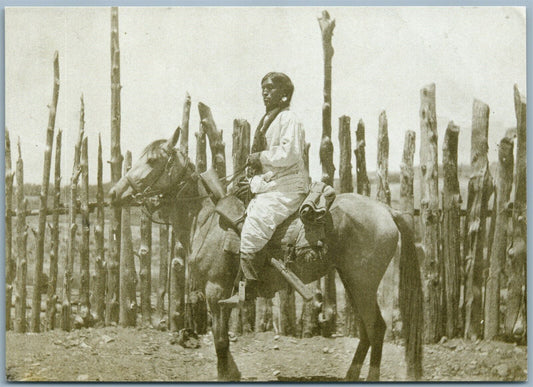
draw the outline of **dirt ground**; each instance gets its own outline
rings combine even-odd
[[[200,348],[185,348],[176,343],[175,334],[144,328],[107,327],[83,329],[68,333],[60,330],[51,331],[38,334],[17,334],[10,331],[6,333],[6,380],[11,381],[216,381],[216,357],[211,334],[200,336],[198,342]],[[338,381],[343,377],[351,361],[358,339],[339,336],[331,338],[316,337],[301,339],[276,335],[273,331],[239,336],[232,343],[232,353],[242,373],[243,381]],[[469,342],[457,339],[424,346],[424,381],[527,381],[527,348],[500,342]],[[402,345],[389,342],[384,345],[382,367],[382,381],[404,381],[406,372]],[[367,363],[362,375],[366,377]]]

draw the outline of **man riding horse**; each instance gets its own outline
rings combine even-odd
[[[278,72],[270,72],[264,76],[261,83],[262,95],[266,111],[255,132],[252,150],[247,162],[250,177],[240,183],[241,187],[255,195],[247,207],[247,215],[241,232],[240,261],[244,281],[246,300],[252,300],[257,295],[257,285],[260,280],[260,274],[265,263],[265,257],[260,252],[270,240],[278,226],[297,210],[309,190],[309,177],[304,162],[305,134],[303,126],[295,114],[289,108],[294,88],[289,76]],[[240,300],[239,293],[218,303],[230,306],[238,304]]]

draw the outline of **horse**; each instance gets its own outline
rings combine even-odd
[[[401,240],[399,298],[407,368],[407,378],[418,381],[422,376],[422,307],[423,299],[419,264],[416,255],[412,218],[377,201],[354,193],[337,195],[330,209],[332,227],[325,238],[328,248],[326,262],[337,270],[358,320],[360,339],[351,363],[345,376],[345,381],[359,381],[363,363],[370,348],[370,360],[367,381],[379,381],[383,344],[386,326],[377,301],[377,288]],[[111,203],[116,206],[128,205],[135,201],[140,204],[152,203],[154,196],[160,202],[166,202],[165,211],[170,218],[178,238],[190,255],[190,272],[204,288],[209,309],[212,315],[212,330],[217,358],[217,373],[219,381],[239,381],[241,374],[231,354],[228,332],[228,323],[231,309],[220,305],[218,301],[231,295],[239,267],[239,255],[226,252],[224,248],[226,231],[221,227],[220,216],[215,210],[214,200],[201,181],[194,165],[184,153],[175,147],[179,134],[179,127],[168,140],[157,140],[148,145],[129,171],[109,191]],[[262,283],[268,283],[271,290],[278,290],[287,285],[281,275],[269,266],[264,269]],[[326,273],[316,273],[320,276]]]

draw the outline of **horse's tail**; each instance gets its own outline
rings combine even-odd
[[[401,236],[400,272],[399,293],[399,304],[402,321],[402,331],[405,341],[405,353],[408,370],[408,377],[418,380],[422,377],[422,347],[423,315],[422,311],[423,303],[423,296],[420,269],[415,246],[413,224],[411,216],[391,209],[391,214],[400,232]]]

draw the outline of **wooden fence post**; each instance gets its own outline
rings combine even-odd
[[[527,329],[527,285],[526,281],[527,241],[527,164],[526,136],[527,132],[526,119],[526,100],[515,84],[514,91],[515,110],[517,121],[517,145],[514,202],[512,216],[511,246],[508,250],[508,255],[506,267],[506,271],[508,278],[508,291],[507,308],[504,323],[504,332],[510,337],[518,337],[522,339],[526,337]]]
[[[340,193],[353,192],[353,182],[351,158],[351,148],[350,117],[342,115],[339,119],[339,134],[338,132],[340,154],[339,171]],[[357,335],[357,324],[356,317],[351,301],[350,295],[345,291],[344,326],[344,335],[353,337]]]
[[[356,145],[354,153],[356,160],[356,173],[357,189],[357,193],[362,195],[369,196],[371,191],[366,167],[365,144],[365,127],[364,123],[362,119],[360,119],[357,126],[356,135]]]
[[[85,136],[82,143],[81,156],[80,160],[81,178],[80,209],[82,224],[82,239],[80,249],[80,279],[79,302],[79,314],[84,321],[86,327],[91,317],[90,308],[90,267],[89,256],[90,230],[89,209],[88,205],[89,199],[88,144],[88,140]]]
[[[475,99],[473,105],[471,151],[472,176],[469,181],[467,207],[468,234],[466,240],[467,244],[465,250],[467,251],[466,264],[465,299],[465,328],[464,337],[475,340],[482,337],[483,331],[481,326],[483,318],[482,298],[484,270],[483,260],[485,240],[485,230],[488,201],[493,189],[492,180],[490,173],[487,155],[488,149],[488,142],[489,106]]]
[[[62,135],[62,131],[59,130],[56,137],[56,148],[54,166],[54,179],[53,202],[53,214],[51,230],[50,266],[49,269],[49,280],[47,292],[46,325],[48,330],[53,330],[56,325],[56,305],[58,300],[57,289],[58,265],[59,241],[59,211],[61,195],[61,157]]]
[[[168,319],[165,319],[165,297],[167,293],[168,280],[169,272],[168,268],[169,252],[169,224],[159,224],[159,240],[160,250],[159,257],[160,261],[158,283],[158,288],[157,307],[159,318],[158,328],[161,329],[166,328]],[[168,222],[168,216],[161,214],[161,218],[163,222]]]
[[[120,142],[120,129],[121,123],[120,100],[120,55],[119,42],[118,11],[118,7],[112,7],[111,10],[111,114],[111,158],[110,162],[111,170],[111,178],[113,185],[121,179],[123,157],[121,153]],[[114,206],[112,212],[112,216],[109,229],[109,258],[107,262],[107,278],[106,313],[105,322],[108,326],[113,322],[117,323],[119,319],[119,272],[121,240],[121,207]]]
[[[491,224],[495,224],[494,229],[495,229],[489,264],[489,271],[486,288],[485,305],[484,339],[491,340],[499,334],[500,318],[500,276],[505,264],[505,259],[507,246],[508,234],[507,230],[509,217],[508,204],[512,187],[512,182],[514,165],[513,152],[513,140],[508,137],[503,137],[500,142],[498,152],[498,157],[499,161],[498,166],[496,189],[496,201],[493,207]]]
[[[80,123],[77,141],[75,145],[73,168],[70,183],[69,214],[69,232],[67,249],[67,253],[64,266],[65,267],[63,283],[61,328],[66,331],[71,331],[71,301],[73,272],[76,249],[76,235],[77,229],[76,216],[78,211],[77,200],[77,190],[78,182],[81,171],[80,167],[81,149],[82,143],[84,136],[84,105],[82,98],[80,112]]]
[[[130,207],[122,207],[121,231],[122,237],[121,241],[120,272],[119,270],[120,292],[119,319],[120,325],[124,327],[132,326],[136,325],[137,304],[136,297],[136,289],[137,279],[135,270],[134,255],[132,243],[131,220],[131,212]],[[127,151],[124,166],[124,174],[126,174],[131,167],[132,163],[132,156],[130,151]]]
[[[322,181],[327,184],[333,187],[333,180],[335,171],[335,167],[333,163],[333,144],[331,140],[331,134],[332,130],[331,121],[331,106],[332,58],[334,51],[331,41],[335,24],[335,19],[331,19],[329,13],[324,10],[318,21],[321,31],[323,47],[324,63],[324,101],[322,109],[322,137],[319,154],[322,167]],[[330,269],[325,278],[323,311],[320,316],[322,336],[328,337],[336,331],[336,317],[337,309],[336,300],[335,269]]]
[[[422,236],[422,244],[425,257],[423,267],[424,313],[425,330],[424,339],[426,343],[434,343],[440,339],[441,333],[442,310],[440,301],[441,295],[441,286],[439,243],[439,214],[438,181],[438,137],[436,117],[435,84],[430,84],[421,89],[420,125],[421,133],[420,163],[421,173],[421,190],[420,213]]]
[[[223,132],[217,129],[215,122],[212,115],[211,109],[206,105],[199,101],[198,106],[202,127],[208,138],[212,157],[212,165],[215,169],[219,177],[222,178],[226,176],[225,145],[223,141]],[[225,188],[225,179],[222,183]]]
[[[59,69],[58,52],[54,52],[54,60],[53,64],[54,70],[54,78],[52,102],[49,106],[49,118],[46,139],[46,147],[44,155],[43,172],[43,177],[41,186],[38,231],[38,237],[36,249],[36,257],[34,269],[34,281],[32,303],[31,332],[40,332],[41,291],[43,279],[44,244],[46,228],[47,205],[51,163],[53,142],[56,114],[59,92]]]
[[[377,177],[378,181],[377,198],[380,201],[390,206],[391,200],[391,195],[388,183],[388,164],[389,150],[388,127],[386,112],[383,110],[379,116],[378,144],[377,165]]]
[[[196,141],[196,172],[199,173],[205,172],[207,169],[206,145],[206,133],[204,129],[202,124],[199,125],[199,131],[195,133]]]
[[[5,327],[6,331],[12,329],[12,318],[11,314],[12,304],[13,282],[16,271],[16,265],[13,259],[12,240],[12,227],[13,181],[14,173],[12,169],[11,148],[11,144],[8,130],[6,128],[5,133],[5,250],[6,292],[5,311],[6,323]]]
[[[459,332],[460,322],[459,305],[460,299],[461,271],[460,246],[461,242],[460,223],[461,198],[459,186],[457,156],[459,128],[450,120],[445,135],[443,149],[443,162],[444,182],[442,194],[442,205],[443,209],[442,224],[442,258],[444,269],[444,297],[443,299],[446,311],[445,328],[445,332],[448,338],[456,337]]]
[[[143,211],[140,221],[140,238],[141,236],[139,251],[140,270],[139,274],[140,278],[140,303],[142,318],[142,322],[144,326],[151,326],[151,280],[152,242],[152,224],[151,220],[147,214]]]
[[[170,267],[171,272],[170,277],[169,306],[169,317],[170,331],[176,332],[184,327],[184,298],[185,284],[182,280],[184,277],[185,250],[180,242],[174,238],[172,238],[174,243],[171,244],[175,247],[171,250],[175,253],[172,256]]]
[[[232,145],[233,175],[234,184],[238,182],[245,174],[244,169],[246,165],[247,158],[250,152],[251,129],[248,121],[241,119],[235,119],[233,122]],[[248,333],[253,331],[255,319],[255,301],[245,301],[242,307],[234,308],[231,313],[231,320],[230,324],[233,332],[237,332]],[[241,172],[236,173],[241,170]]]
[[[16,247],[17,259],[15,282],[15,312],[14,331],[17,333],[23,333],[27,330],[26,307],[27,291],[26,287],[27,265],[27,237],[28,235],[26,221],[26,217],[27,201],[24,195],[24,173],[23,160],[21,155],[20,138],[18,139],[18,158],[16,164],[16,180],[17,184],[16,195],[17,208]]]
[[[188,155],[188,149],[189,127],[190,112],[191,104],[191,98],[189,94],[190,93],[186,93],[182,114],[182,121],[180,139],[180,150],[186,155]]]
[[[104,235],[105,222],[104,201],[103,176],[103,167],[102,152],[101,137],[99,133],[98,139],[97,184],[97,192],[96,196],[97,204],[97,217],[94,231],[96,246],[96,253],[95,266],[96,270],[95,289],[95,308],[97,321],[103,324],[105,321],[105,296],[106,274],[106,266],[104,248],[105,244]]]

